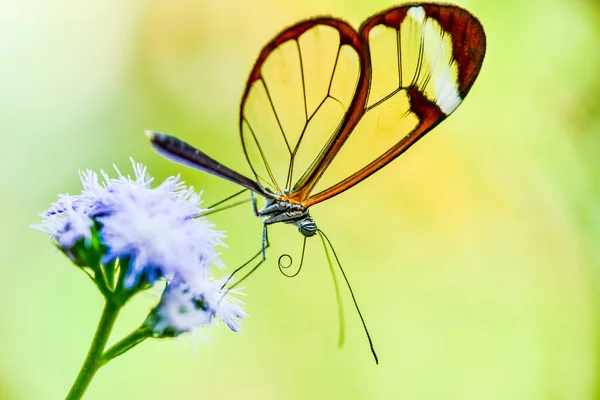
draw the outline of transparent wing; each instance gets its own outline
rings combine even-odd
[[[298,188],[305,187],[308,178],[314,174],[335,145],[338,138],[349,133],[356,124],[360,115],[353,115],[349,110],[362,110],[365,106],[368,89],[368,55],[363,37],[345,22],[331,18],[318,18],[299,23],[283,31],[263,48],[250,74],[242,100],[240,112],[240,131],[244,151],[257,181],[265,187],[284,196]]]
[[[371,17],[361,25],[360,33],[368,43],[372,72],[368,100],[361,114],[360,120],[338,153],[331,155],[332,162],[311,177],[310,190],[317,193],[308,198],[302,197],[302,202],[308,207],[336,195],[358,183],[378,170],[402,153],[453,112],[463,100],[480,71],[485,51],[486,40],[484,31],[479,21],[467,11],[455,6],[420,4],[394,8]]]

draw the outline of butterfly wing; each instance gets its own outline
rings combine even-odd
[[[345,145],[331,151],[327,160],[334,161],[319,167],[303,182],[305,186],[297,189],[301,200],[307,207],[318,203],[349,189],[387,164],[405,151],[455,110],[465,97],[479,73],[485,52],[486,40],[483,28],[479,21],[467,11],[456,6],[429,4],[416,4],[391,9],[371,17],[361,25],[360,34],[368,44],[372,73],[367,103],[360,116],[360,122],[354,127],[349,138],[337,138]],[[313,190],[318,182],[317,193],[306,199],[305,189]]]
[[[332,18],[317,18],[297,24],[283,31],[263,48],[250,74],[240,109],[240,130],[244,151],[257,181],[290,201],[310,206],[343,192],[377,171],[405,151],[455,110],[467,94],[481,68],[486,46],[485,34],[479,21],[466,10],[453,5],[415,4],[391,9],[375,15],[365,21],[358,32],[345,22]]]
[[[242,142],[245,154],[257,181],[262,185],[285,197],[297,187],[306,187],[305,181],[313,174],[328,156],[330,148],[335,147],[337,138],[349,134],[361,116],[348,110],[362,110],[366,103],[369,84],[369,63],[365,40],[355,29],[343,21],[332,18],[315,18],[295,25],[284,30],[263,48],[251,72],[242,98],[239,123]]]

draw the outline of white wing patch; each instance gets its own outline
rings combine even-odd
[[[402,24],[401,33],[405,32],[411,36],[405,39],[419,43],[419,50],[416,56],[418,65],[414,73],[413,80],[429,100],[435,102],[446,115],[452,113],[462,101],[458,91],[458,66],[452,52],[452,41],[450,35],[443,30],[438,21],[432,18],[427,18],[423,7],[418,6],[409,8],[408,17]]]

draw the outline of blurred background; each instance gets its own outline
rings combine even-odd
[[[299,254],[303,239],[292,226],[275,226],[268,262],[245,283],[248,318],[241,333],[235,334],[222,327],[207,328],[204,340],[150,340],[99,371],[87,394],[87,399],[237,398],[260,399],[600,399],[599,347],[600,177],[600,4],[595,0],[457,1],[481,19],[488,37],[488,50],[481,74],[463,105],[447,121],[388,167],[349,191],[311,209],[314,218],[331,239],[351,281],[381,360],[377,367],[348,294],[345,290],[346,344],[337,349],[337,312],[333,286],[320,241],[309,240],[304,268],[295,279],[280,275],[275,262],[281,253]],[[249,174],[236,127],[238,108],[247,75],[261,46],[285,26],[314,15],[331,14],[358,26],[366,17],[398,3],[388,0],[229,1],[139,1],[9,0],[0,3],[0,188],[0,251],[4,258],[0,285],[0,399],[57,399],[65,396],[84,358],[102,308],[101,299],[86,277],[53,249],[48,237],[29,228],[59,193],[79,193],[78,169],[111,170],[113,164],[130,174],[129,157],[146,164],[158,181],[179,172],[187,183],[204,190],[205,206],[239,190],[234,185],[162,159],[151,148],[142,132],[148,128],[178,135],[234,169]],[[259,249],[261,225],[247,204],[211,218],[229,237],[222,258],[232,269]],[[159,297],[150,293],[132,302],[117,325],[113,338],[118,339],[137,326]]]

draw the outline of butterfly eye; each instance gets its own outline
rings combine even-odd
[[[315,221],[311,219],[309,220],[304,220],[300,223],[298,225],[298,229],[302,235],[307,237],[314,236],[317,231],[317,227]]]

